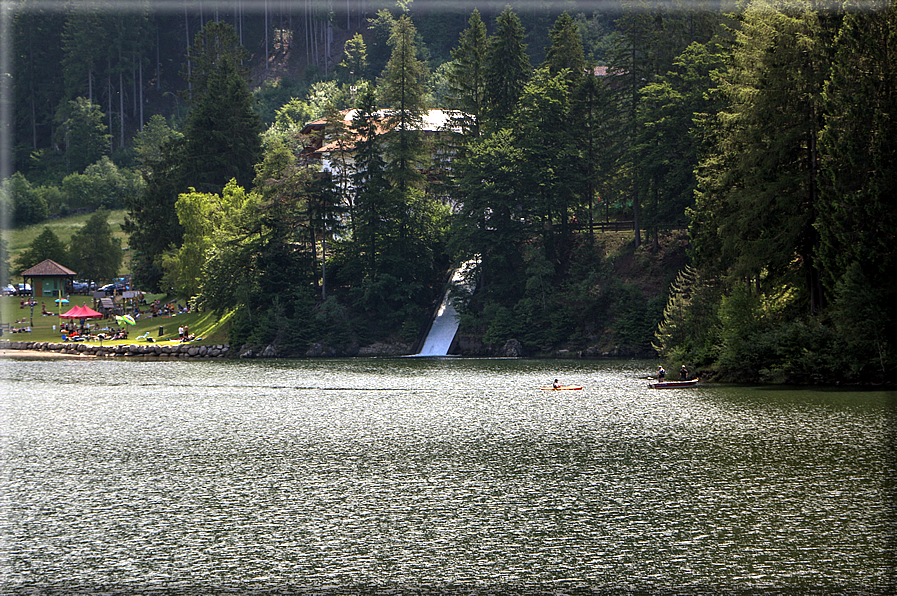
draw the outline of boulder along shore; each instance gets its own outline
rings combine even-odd
[[[230,349],[228,345],[192,345],[188,343],[168,345],[162,344],[134,344],[104,345],[66,342],[43,342],[17,341],[0,343],[0,357],[140,357],[166,359],[171,358],[223,358],[227,356]]]

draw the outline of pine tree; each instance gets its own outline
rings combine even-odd
[[[261,123],[252,106],[254,101],[248,86],[247,70],[240,63],[242,51],[230,24],[210,22],[197,36],[190,55],[196,66],[190,70],[192,107],[185,126],[183,138],[175,139],[163,146],[161,160],[150,164],[145,194],[130,201],[126,229],[131,234],[130,245],[135,251],[134,274],[138,281],[150,288],[157,287],[162,275],[157,259],[164,253],[182,244],[183,228],[176,218],[175,204],[179,194],[191,187],[200,192],[217,193],[233,178],[241,188],[249,188],[255,176],[255,164],[261,160]]]
[[[565,11],[556,21],[549,33],[551,44],[547,51],[545,63],[548,67],[551,74],[556,75],[566,70],[566,76],[572,87],[585,75],[585,61],[582,43],[577,24],[569,14]]]
[[[459,111],[457,120],[463,132],[475,138],[480,136],[481,121],[485,103],[485,79],[487,40],[487,32],[478,10],[474,9],[468,21],[468,28],[461,33],[458,46],[451,51],[452,59],[449,78],[451,102]]]
[[[531,68],[524,41],[526,33],[516,13],[507,6],[496,19],[496,32],[489,38],[486,62],[485,110],[490,130],[497,130],[507,123],[512,116],[517,102],[531,73]]]
[[[817,238],[815,227],[819,181],[817,137],[822,125],[822,86],[827,70],[828,58],[824,51],[822,23],[814,12],[798,9],[786,12],[758,0],[747,9],[735,43],[732,64],[723,76],[721,89],[729,105],[719,116],[720,133],[714,150],[705,158],[697,211],[711,211],[722,256],[734,279],[766,284],[768,290],[782,283],[802,288],[808,309],[811,313],[822,305],[819,271],[814,254]]]
[[[834,325],[852,361],[849,366],[856,378],[883,378],[895,365],[895,338],[897,334],[897,292],[894,281],[897,276],[897,243],[893,223],[897,217],[897,181],[893,169],[897,154],[897,6],[891,1],[879,9],[848,14],[835,41],[831,73],[824,92],[826,124],[821,136],[821,167],[824,179],[816,226],[820,234],[819,257],[826,274]]]
[[[424,82],[427,74],[426,67],[417,57],[417,50],[415,42],[416,30],[408,15],[402,15],[395,23],[390,41],[393,50],[383,74],[379,89],[381,98],[387,109],[385,121],[387,128],[385,151],[387,166],[386,173],[401,194],[410,188],[418,188],[424,183],[423,171],[427,156],[424,149],[421,128],[426,111]]]

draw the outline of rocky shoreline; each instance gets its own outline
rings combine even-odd
[[[211,358],[225,358],[230,350],[229,345],[205,345],[177,344],[170,345],[160,344],[136,344],[102,345],[82,343],[58,342],[13,341],[0,343],[0,349],[24,351],[41,354],[52,354],[75,356],[114,357],[140,357],[166,359]]]

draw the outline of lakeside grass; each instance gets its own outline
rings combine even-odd
[[[125,340],[114,341],[104,340],[101,345],[125,345],[147,343],[135,339],[148,332],[155,343],[163,342],[168,343],[178,339],[178,327],[184,325],[189,327],[190,333],[201,339],[192,343],[199,345],[224,344],[228,342],[227,329],[230,314],[219,319],[211,312],[190,312],[190,313],[153,317],[147,314],[140,317],[135,325],[127,325],[129,338]],[[32,320],[31,307],[20,308],[21,297],[13,296],[1,296],[0,301],[0,323],[4,324],[3,340],[18,341],[61,342],[60,324],[68,321],[59,318],[60,312],[52,298],[37,298]],[[88,295],[71,295],[69,304],[64,304],[61,313],[65,312],[75,306],[85,304],[94,309],[94,300]],[[108,327],[118,328],[123,327],[113,319],[94,319],[87,321],[93,330]],[[31,333],[8,333],[5,328],[6,323],[15,328],[25,327],[33,321]],[[53,315],[42,315],[42,302]],[[164,297],[148,295],[147,300],[161,298],[164,302]],[[89,341],[84,343],[99,345],[100,341]],[[158,334],[161,326],[163,333]]]

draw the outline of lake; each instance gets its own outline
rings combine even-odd
[[[0,365],[3,381],[2,555],[3,593],[57,592],[62,593],[243,593],[254,591],[313,593],[693,593],[697,592],[894,593],[895,398],[890,392],[701,384],[688,389],[652,390],[646,386],[655,362],[405,358],[283,361],[4,360]],[[583,391],[539,391],[555,379],[585,386]]]

